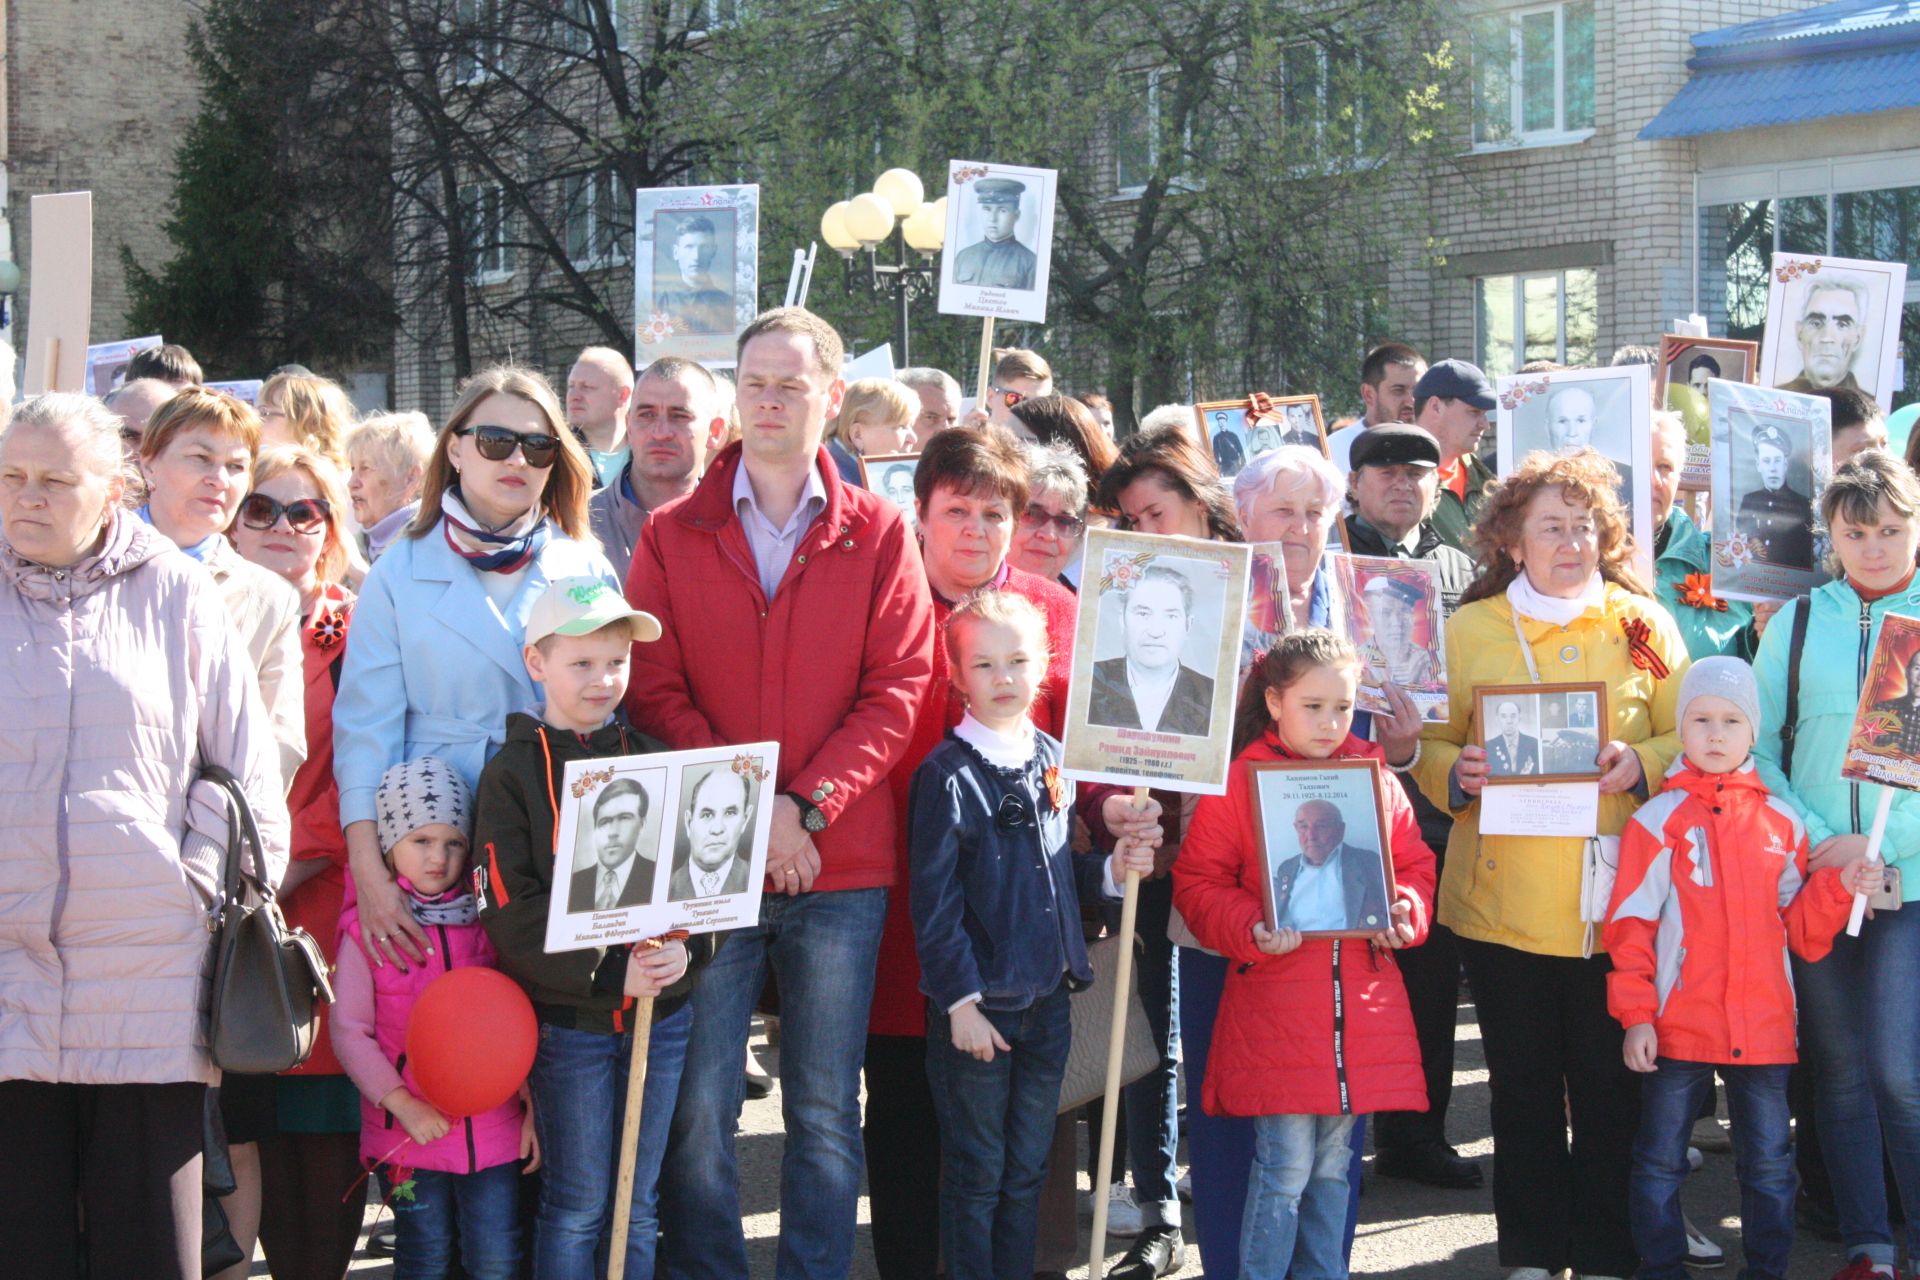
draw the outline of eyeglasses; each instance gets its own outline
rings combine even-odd
[[[1079,537],[1086,528],[1085,520],[1080,517],[1064,513],[1055,514],[1038,504],[1030,504],[1020,516],[1021,526],[1037,532],[1051,524],[1057,536],[1064,538]]]
[[[304,498],[285,504],[264,493],[254,492],[244,497],[239,512],[240,521],[247,527],[259,531],[270,531],[284,515],[292,531],[309,535],[322,529],[330,519],[331,505],[324,499]]]
[[[551,466],[560,447],[560,441],[556,436],[542,432],[518,432],[496,425],[458,427],[454,434],[473,439],[481,457],[493,462],[504,462],[511,457],[516,447],[520,449],[527,464],[533,468],[543,469]]]
[[[1023,393],[994,386],[990,389],[1003,397],[1007,408],[1011,409],[1027,398]]]

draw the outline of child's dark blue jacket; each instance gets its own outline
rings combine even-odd
[[[998,768],[950,732],[917,768],[913,776],[909,812],[910,905],[922,975],[920,988],[943,1011],[977,991],[985,1010],[1014,1011],[1026,1008],[1066,980],[1075,991],[1093,982],[1078,911],[1081,895],[1096,899],[1103,893],[1104,869],[1100,854],[1071,854],[1072,785],[1060,780],[1051,795],[1046,776],[1061,765],[1061,744],[1043,732],[1036,732],[1036,753],[1022,770]]]

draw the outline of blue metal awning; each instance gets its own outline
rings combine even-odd
[[[1667,139],[1920,106],[1920,0],[1840,0],[1795,13],[1695,35],[1690,80],[1638,135],[1643,140]]]

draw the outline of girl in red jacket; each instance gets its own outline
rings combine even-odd
[[[1618,869],[1603,938],[1614,969],[1608,976],[1608,1009],[1625,1028],[1624,1063],[1646,1076],[1629,1184],[1629,1209],[1641,1280],[1677,1280],[1686,1274],[1687,1242],[1679,1202],[1689,1136],[1716,1071],[1726,1083],[1740,1181],[1746,1274],[1757,1280],[1784,1278],[1794,1234],[1795,1173],[1788,1124],[1787,1076],[1796,1058],[1796,1009],[1787,951],[1813,962],[1825,957],[1848,917],[1853,893],[1877,891],[1882,869],[1859,858],[1809,874],[1807,832],[1795,810],[1770,794],[1749,758],[1761,712],[1753,669],[1734,657],[1711,657],[1695,663],[1683,677],[1678,704],[1682,754],[1667,773],[1665,789],[1636,812],[1622,834]]]
[[[1200,942],[1234,961],[1222,999],[1204,1084],[1203,1107],[1211,1114],[1255,1117],[1256,1154],[1241,1240],[1240,1275],[1252,1280],[1342,1280],[1347,1274],[1342,1243],[1348,1200],[1349,1135],[1356,1115],[1377,1111],[1424,1111],[1427,1106],[1420,1054],[1403,981],[1390,952],[1425,938],[1436,867],[1398,778],[1381,773],[1396,888],[1389,926],[1366,940],[1303,938],[1297,930],[1268,928],[1262,891],[1263,865],[1253,814],[1252,762],[1300,759],[1383,759],[1379,748],[1350,735],[1360,661],[1352,645],[1327,630],[1309,629],[1289,634],[1253,664],[1239,698],[1233,761],[1225,796],[1201,798],[1174,871],[1176,906]]]

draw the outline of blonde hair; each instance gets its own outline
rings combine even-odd
[[[851,446],[850,432],[855,427],[883,422],[895,426],[910,424],[919,412],[918,399],[901,384],[891,379],[870,378],[854,381],[845,391],[840,412],[827,427],[826,436]]]
[[[269,378],[259,392],[259,403],[275,402],[285,415],[299,442],[321,454],[340,467],[346,467],[345,440],[355,421],[355,410],[342,388],[332,380],[316,375],[282,373]]]
[[[1050,364],[1036,352],[1020,348],[999,348],[994,351],[993,379],[996,383],[1002,385],[1009,380],[1020,378],[1041,382],[1050,389],[1053,377]]]
[[[181,390],[155,410],[144,431],[139,452],[142,461],[152,461],[164,453],[180,432],[196,427],[206,427],[223,437],[234,439],[245,445],[251,462],[259,447],[262,427],[260,418],[252,406],[227,393],[202,386],[192,386]]]
[[[584,542],[589,536],[588,502],[592,491],[592,469],[582,444],[568,425],[558,399],[544,375],[524,367],[494,366],[473,375],[462,386],[454,409],[435,440],[422,484],[420,509],[406,531],[411,538],[423,537],[434,529],[442,517],[442,496],[458,481],[447,452],[457,431],[468,424],[480,403],[493,394],[513,395],[538,409],[559,446],[538,504],[567,537]]]
[[[423,474],[435,443],[435,436],[431,422],[424,413],[416,411],[381,413],[367,417],[348,435],[345,446],[349,471],[357,460],[364,459],[386,470],[403,474],[417,470]]]
[[[1023,632],[1035,652],[1030,655],[1043,673],[1051,658],[1046,617],[1032,601],[1014,592],[1005,590],[983,590],[974,594],[955,607],[944,626],[944,638],[949,668],[957,680],[960,658],[960,633],[970,625],[998,624]]]
[[[328,505],[330,514],[326,522],[326,543],[316,564],[316,576],[320,582],[337,583],[363,578],[368,567],[359,550],[356,539],[346,535],[343,528],[351,506],[340,469],[318,451],[305,446],[279,446],[260,456],[254,468],[253,485],[254,490],[282,475],[295,472],[305,475]]]

